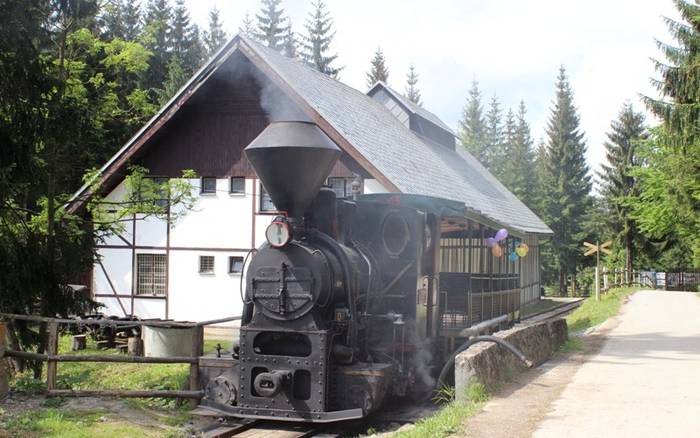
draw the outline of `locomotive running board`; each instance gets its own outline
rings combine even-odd
[[[365,416],[361,408],[337,411],[323,412],[300,412],[272,409],[249,408],[236,406],[231,406],[205,400],[202,401],[198,408],[203,408],[211,411],[223,416],[281,421],[305,422],[316,423],[327,423],[348,420],[359,419]]]

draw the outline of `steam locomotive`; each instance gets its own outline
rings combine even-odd
[[[397,202],[379,202],[371,196],[363,195],[351,200],[337,198],[333,190],[322,185],[342,152],[315,124],[303,122],[272,122],[244,151],[280,214],[265,231],[266,241],[248,263],[239,343],[227,357],[201,357],[199,374],[206,393],[200,404],[227,416],[309,422],[329,422],[361,418],[378,409],[390,397],[400,397],[430,389],[445,352],[445,343],[439,328],[436,277],[440,231],[439,214]]]

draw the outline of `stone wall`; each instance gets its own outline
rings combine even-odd
[[[457,355],[455,362],[455,386],[457,398],[464,398],[470,383],[477,381],[491,387],[507,380],[515,373],[527,368],[512,353],[501,346],[490,342],[481,342],[472,346],[467,350]],[[510,329],[494,334],[512,344],[537,366],[547,361],[552,355],[568,338],[568,331],[566,321],[562,318],[541,322],[529,325],[518,325]]]
[[[0,399],[8,392],[9,388],[9,369],[6,358],[3,358],[6,345],[6,327],[4,323],[0,322]]]

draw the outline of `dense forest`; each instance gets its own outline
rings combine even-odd
[[[88,176],[126,142],[230,36],[223,28],[220,11],[212,9],[205,29],[193,23],[183,0],[112,1],[78,0],[0,0],[0,155],[0,310],[22,313],[65,314],[85,303],[63,287],[90,267],[94,258],[95,228],[118,226],[119,218],[83,218],[70,215],[63,206]],[[461,143],[555,231],[554,237],[544,245],[544,280],[564,293],[568,282],[592,262],[581,257],[580,242],[613,239],[615,252],[604,261],[608,266],[662,270],[700,268],[700,5],[675,0],[683,21],[667,21],[676,45],[659,45],[666,58],[655,61],[658,77],[653,79],[661,97],[644,97],[643,104],[660,122],[650,123],[640,108],[621,101],[619,116],[611,122],[605,148],[608,160],[596,176],[585,160],[586,145],[575,102],[575,95],[564,67],[557,73],[546,134],[541,140],[532,139],[525,102],[506,110],[495,95],[484,104],[478,82],[473,81],[457,131]],[[241,21],[239,32],[333,77],[342,77],[342,56],[333,50],[334,24],[326,5],[320,0],[310,4],[307,18],[297,32],[285,12],[281,0],[261,0],[259,10]],[[380,80],[391,84],[389,63],[379,45],[368,57],[367,85]],[[402,80],[402,92],[417,105],[423,105],[419,84],[419,66],[411,65]],[[133,186],[142,185],[146,169],[132,169]],[[187,189],[173,186],[180,194],[176,202],[188,202]],[[17,340],[29,344],[36,339]]]

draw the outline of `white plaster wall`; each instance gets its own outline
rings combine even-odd
[[[109,249],[103,248],[99,250],[99,255],[102,263],[115,289],[118,294],[131,294],[132,267],[131,264],[131,249]],[[98,294],[112,294],[113,291],[101,267],[97,263],[94,265],[93,286],[93,293]]]
[[[385,193],[391,193],[386,188],[375,179],[365,179],[363,183],[364,187],[364,194]]]
[[[100,308],[99,311],[107,315],[125,316],[121,306],[116,298],[100,298],[98,301],[103,304],[104,307]],[[131,300],[128,298],[121,298],[121,303],[128,314],[132,313],[131,312]]]
[[[126,191],[123,181],[109,194],[104,199],[108,202],[119,202],[123,201]],[[123,246],[127,244],[115,234],[101,236],[102,240],[101,244],[107,245]],[[124,222],[122,229],[118,234],[120,235],[129,242],[133,242],[132,230],[132,226],[130,222]],[[114,206],[114,208],[118,208],[118,206]]]
[[[228,256],[238,256],[245,257],[246,252],[202,251],[171,251],[170,260],[169,317],[176,320],[200,321],[242,315],[242,304],[239,287],[242,274],[228,274]],[[199,274],[199,259],[200,255],[210,255],[215,257],[215,274]]]
[[[136,246],[165,246],[167,241],[167,221],[154,216],[145,217],[144,215],[137,215],[137,220],[135,221],[136,237]],[[132,225],[129,222],[129,227]]]
[[[134,313],[142,318],[165,318],[165,299],[154,299],[134,298]],[[122,299],[122,303],[126,300]]]

